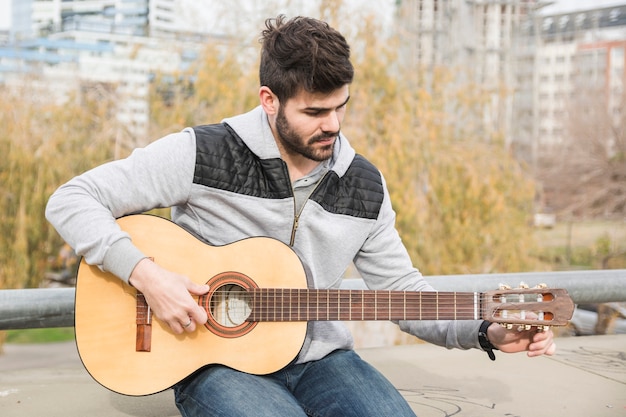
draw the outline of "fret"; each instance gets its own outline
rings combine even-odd
[[[479,308],[478,293],[476,292],[474,292],[474,319],[476,320],[480,317],[479,314]]]
[[[301,289],[296,289],[295,292],[296,302],[296,306],[295,306],[297,313],[297,321],[303,321],[302,314],[301,294]]]
[[[251,314],[248,320],[252,320],[259,317],[260,305],[261,303],[259,298],[258,291],[252,291],[252,309]],[[211,301],[207,301],[204,303],[209,304],[210,302]]]
[[[403,315],[403,319],[406,320],[407,312],[406,296],[406,292],[403,292],[403,310],[404,314]]]
[[[353,296],[354,292],[353,290],[347,290],[348,300],[348,305],[346,309],[348,312],[348,318],[350,321],[354,320],[353,312],[354,306],[355,308]]]
[[[258,322],[262,320],[262,313],[261,306],[265,304],[264,303],[262,297],[262,290],[259,290],[254,292],[258,295],[254,298],[257,298],[257,302],[253,311],[254,311],[255,315],[258,318]]]
[[[316,310],[316,320],[320,321],[319,313],[320,309],[319,302],[319,292],[318,290],[314,290],[311,292],[315,295],[316,305],[315,312]]]
[[[330,321],[330,291],[327,291],[326,294],[326,316]]]
[[[337,296],[337,320],[340,320],[341,318],[342,305],[341,304],[341,292],[339,291],[336,292]]]
[[[255,291],[258,295],[256,298],[258,299],[254,310],[255,314],[258,319],[258,321],[262,321],[263,317],[262,318],[262,313],[261,306],[264,305],[262,294],[262,290],[257,291],[259,292]]]
[[[456,290],[454,293],[454,310],[453,308],[454,314],[454,320],[456,320]]]
[[[260,306],[259,308],[260,303],[258,299],[258,291],[254,290],[255,291],[251,291],[251,313],[247,320],[252,321],[256,318],[258,318],[258,314],[260,309]],[[210,299],[209,301],[205,301],[205,304],[210,304]],[[211,309],[206,309],[209,310]]]
[[[359,320],[364,320],[365,318],[365,299],[364,293],[360,293],[361,297],[361,319]]]
[[[374,320],[378,320],[377,311],[378,313],[378,299],[377,301],[378,292],[376,291],[374,291],[374,309],[373,307],[374,313]]]
[[[422,320],[423,317],[422,312],[422,292],[419,292],[419,315],[418,319],[421,320]]]

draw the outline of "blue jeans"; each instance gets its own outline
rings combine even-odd
[[[406,401],[384,376],[363,360],[354,351],[343,350],[332,353],[318,361],[297,365],[291,365],[277,372],[267,375],[251,375],[218,365],[205,368],[178,384],[174,388],[177,407],[184,417],[214,416],[225,417],[352,417],[407,417],[415,415]]]

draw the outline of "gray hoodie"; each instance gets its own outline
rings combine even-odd
[[[127,158],[102,165],[74,178],[59,188],[50,198],[45,215],[60,234],[86,261],[127,281],[135,265],[146,256],[134,246],[128,234],[120,230],[115,219],[131,213],[138,213],[159,207],[171,207],[173,221],[207,244],[222,245],[253,236],[270,236],[290,245],[301,259],[311,288],[338,288],[345,271],[353,262],[370,289],[428,291],[432,289],[413,265],[395,227],[395,216],[381,172],[355,152],[343,135],[338,138],[333,157],[310,174],[292,184],[274,139],[265,113],[259,106],[248,113],[227,119],[220,124],[190,128],[164,137],[141,149],[137,149]],[[478,335],[479,321],[399,321],[401,329],[427,341],[450,348],[479,348]],[[350,333],[341,322],[309,322],[305,343],[297,361],[304,362],[321,358],[336,349],[351,349],[353,344]]]

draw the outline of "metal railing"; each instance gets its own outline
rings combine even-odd
[[[626,269],[620,270],[604,270],[487,274],[431,276],[427,277],[432,286],[441,291],[480,292],[497,289],[501,282],[515,287],[522,281],[532,287],[543,282],[553,288],[565,288],[576,304],[588,304],[626,301]],[[70,327],[74,325],[74,288],[49,288],[45,289],[32,289],[0,290],[0,330],[37,328]],[[361,279],[345,279],[342,288],[362,289],[366,287]]]

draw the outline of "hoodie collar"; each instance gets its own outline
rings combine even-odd
[[[250,149],[258,156],[263,159],[280,158],[281,156],[272,132],[267,115],[260,105],[254,109],[246,113],[232,117],[224,119],[223,122],[232,128]],[[355,156],[355,151],[341,132],[336,143],[333,156],[329,162],[328,169],[335,171],[340,177],[344,174]]]

